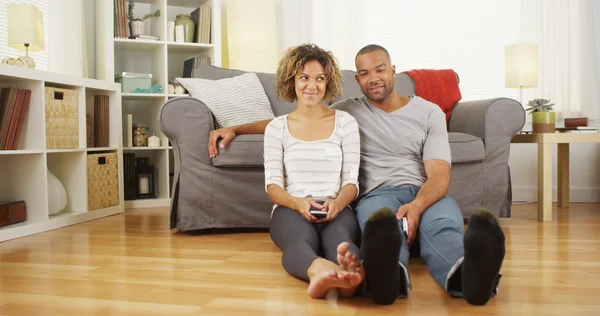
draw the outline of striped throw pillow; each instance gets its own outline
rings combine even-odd
[[[250,123],[262,120],[273,119],[274,115],[263,87],[259,79],[255,73],[246,73],[239,76],[217,80],[213,80],[196,78],[176,78],[176,81],[180,83],[190,93],[191,97],[197,98],[207,106],[214,116],[216,120],[217,128],[229,127],[242,124]]]

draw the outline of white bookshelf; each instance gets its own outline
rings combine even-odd
[[[173,171],[173,153],[166,137],[160,130],[158,119],[159,110],[167,100],[188,95],[168,94],[168,85],[169,79],[183,76],[184,61],[195,56],[210,57],[212,65],[221,66],[221,0],[136,0],[134,11],[136,18],[159,8],[161,12],[160,17],[146,20],[146,34],[157,36],[159,40],[142,40],[119,38],[114,38],[114,0],[96,2],[96,73],[98,79],[114,82],[115,75],[124,72],[152,73],[152,84],[160,84],[163,88],[162,93],[151,94],[143,93],[121,93],[122,105],[123,152],[134,152],[137,157],[151,157],[155,170],[155,187],[157,195],[156,199],[145,199],[125,201],[125,208],[140,208],[166,206],[170,204],[171,189],[169,176]],[[211,32],[210,44],[167,42],[167,21],[175,21],[177,14],[189,14],[203,4],[212,6]],[[127,132],[126,120],[127,114],[133,114],[133,124],[142,123],[148,126],[150,137],[153,133],[161,139],[159,148],[127,147]]]
[[[120,213],[124,212],[122,163],[120,158],[118,163],[119,191],[119,204],[111,207],[95,210],[88,210],[88,196],[87,157],[88,153],[115,152],[122,157],[121,104],[120,85],[109,82],[54,73],[39,70],[0,64],[0,88],[11,87],[28,89],[32,91],[28,113],[24,123],[17,150],[0,150],[0,201],[15,201],[24,200],[26,205],[27,221],[20,223],[0,227],[0,242]],[[46,149],[45,97],[45,87],[58,87],[78,90],[78,147],[66,149]],[[110,119],[109,148],[87,148],[86,135],[86,95],[108,94],[110,101]],[[67,204],[65,209],[54,215],[49,215],[48,179],[47,169],[61,181],[67,194]]]

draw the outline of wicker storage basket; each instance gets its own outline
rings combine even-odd
[[[93,210],[109,207],[119,204],[118,164],[117,153],[100,153],[98,154],[89,154],[87,157],[88,181],[88,207],[90,211]]]
[[[46,127],[46,146],[48,149],[77,148],[79,143],[78,130],[78,102],[77,91],[73,89],[69,89],[52,87],[45,87],[45,105]]]

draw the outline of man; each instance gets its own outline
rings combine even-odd
[[[333,104],[332,108],[347,111],[357,120],[361,136],[360,193],[354,207],[363,235],[361,248],[365,273],[365,291],[377,304],[392,304],[397,297],[407,297],[412,286],[408,272],[409,248],[415,247],[425,261],[434,280],[450,295],[465,298],[470,304],[483,305],[495,294],[500,277],[499,271],[505,254],[504,235],[497,221],[489,211],[479,209],[470,218],[467,230],[463,234],[463,217],[456,202],[447,195],[450,181],[451,156],[446,127],[445,115],[438,106],[417,96],[405,97],[397,94],[394,83],[395,68],[386,49],[377,45],[367,45],[358,52],[355,59],[357,73],[355,77],[364,96],[360,98],[352,98]],[[209,154],[213,157],[217,154],[216,141],[222,137],[221,147],[225,146],[236,134],[262,133],[269,120],[211,132],[209,143]],[[404,219],[407,223],[407,231],[402,230]]]

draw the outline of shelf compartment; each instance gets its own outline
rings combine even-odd
[[[0,76],[0,88],[15,88],[31,90],[29,105],[25,119],[21,128],[17,150],[43,150],[45,147],[45,125],[44,102],[44,81],[32,80],[2,76]]]
[[[123,115],[121,121],[123,125],[122,129],[123,131],[123,145],[127,148],[136,149],[145,147],[128,147],[128,129],[130,128],[127,124],[127,115],[132,113],[132,125],[143,123],[148,129],[148,137],[155,135],[160,138],[160,146],[158,149],[165,147],[168,141],[166,137],[161,131],[158,119],[158,114],[161,108],[165,103],[164,99],[148,99],[144,100],[123,100]]]
[[[57,214],[66,213],[81,213],[87,211],[87,176],[86,155],[84,150],[77,152],[66,152],[48,153],[47,156],[48,169],[62,184],[66,192],[67,198],[67,202],[66,207]],[[51,200],[50,195],[47,199]]]
[[[141,200],[139,201],[162,199],[168,199],[169,195],[168,180],[168,171],[167,150],[152,151],[146,150],[144,151],[137,151],[133,152],[137,161],[138,158],[149,158],[154,168],[154,193],[157,198],[149,198],[130,200],[124,202]],[[124,164],[124,169],[123,171],[124,175],[128,174],[127,168]],[[133,186],[137,191],[137,176]],[[133,175],[137,172],[133,171]],[[126,181],[123,182],[127,185]]]
[[[45,158],[45,154],[29,154],[27,155],[0,155],[0,175],[2,175],[2,181],[0,181],[0,200],[5,201],[18,201],[23,200],[26,204],[27,222],[43,221],[48,219],[48,211],[47,186],[47,172]]]
[[[93,145],[96,146],[96,134],[95,117],[96,113],[95,108],[100,98],[96,98],[96,96],[101,95],[107,96],[109,105],[108,108],[108,148],[115,148],[119,146],[121,132],[120,128],[121,114],[121,101],[116,92],[112,91],[86,90],[85,103],[86,113],[90,115],[90,119],[93,125]],[[86,114],[84,114],[82,118],[84,122],[81,130],[83,141],[82,147],[88,150],[97,148],[100,150],[107,148],[106,146],[98,147],[88,147],[87,136]]]

